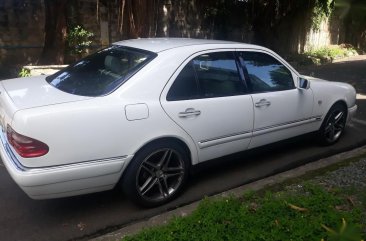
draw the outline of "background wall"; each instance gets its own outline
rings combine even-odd
[[[282,54],[297,53],[327,45],[347,42],[361,48],[366,48],[366,4],[359,0],[297,0],[189,0],[57,0],[68,4],[64,14],[67,20],[67,25],[80,25],[94,34],[90,53],[101,47],[122,39],[142,37],[184,37],[224,39],[252,43],[266,46]],[[45,1],[51,2],[55,0],[0,0],[0,75],[7,70],[9,66],[31,64],[37,64],[42,52],[45,40],[45,21]],[[314,9],[319,6],[319,1],[335,5],[330,17],[322,18],[318,27],[314,29]],[[75,59],[65,56],[66,63]]]

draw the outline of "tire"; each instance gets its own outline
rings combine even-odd
[[[161,205],[170,201],[176,197],[182,190],[186,182],[188,176],[190,164],[190,157],[182,146],[174,142],[163,141],[150,144],[146,146],[137,153],[126,170],[122,180],[122,187],[127,197],[137,204],[144,207],[153,207]]]
[[[337,142],[340,138],[344,131],[345,125],[346,125],[347,115],[347,109],[344,105],[340,103],[336,103],[331,107],[324,120],[318,134],[320,144],[323,145],[331,145]]]

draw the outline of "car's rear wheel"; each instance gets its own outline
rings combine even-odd
[[[344,129],[346,124],[347,114],[347,110],[346,108],[343,104],[339,103],[335,103],[337,104],[333,105],[327,114],[321,127],[319,131],[319,140],[321,144],[326,145],[330,145],[336,143],[340,138],[344,131]]]
[[[189,166],[189,156],[183,147],[174,142],[163,141],[163,142],[154,143],[145,147],[137,153],[125,172],[122,183],[124,190],[128,197],[140,205],[147,207],[152,207],[161,205],[173,199],[182,189],[187,179]]]

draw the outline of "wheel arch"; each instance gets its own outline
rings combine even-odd
[[[347,116],[348,114],[348,107],[347,103],[344,99],[340,99],[336,101],[331,105],[330,106],[327,111],[325,115],[328,114],[328,113],[332,107],[338,104],[342,105],[345,109],[346,111]]]
[[[319,129],[323,127],[326,118],[325,118],[333,106],[337,105],[338,104],[342,105],[345,108],[346,112],[346,119],[348,115],[348,106],[345,100],[343,99],[339,99],[332,103],[324,114],[324,116],[320,126]]]
[[[185,141],[178,137],[172,136],[163,136],[165,137],[161,137],[150,140],[140,146],[134,154],[134,156],[145,148],[156,143],[167,142],[173,142],[183,147],[183,148],[186,152],[189,158],[189,165],[191,166],[197,163],[198,163],[198,156],[196,152],[189,147],[189,144]],[[124,170],[121,175],[120,180],[120,182],[123,178],[124,174],[126,170],[134,160],[134,158],[132,158],[127,164],[124,168]]]

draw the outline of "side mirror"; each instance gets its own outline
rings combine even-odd
[[[304,78],[300,77],[298,79],[298,88],[301,89],[309,89],[310,87],[310,81]]]

